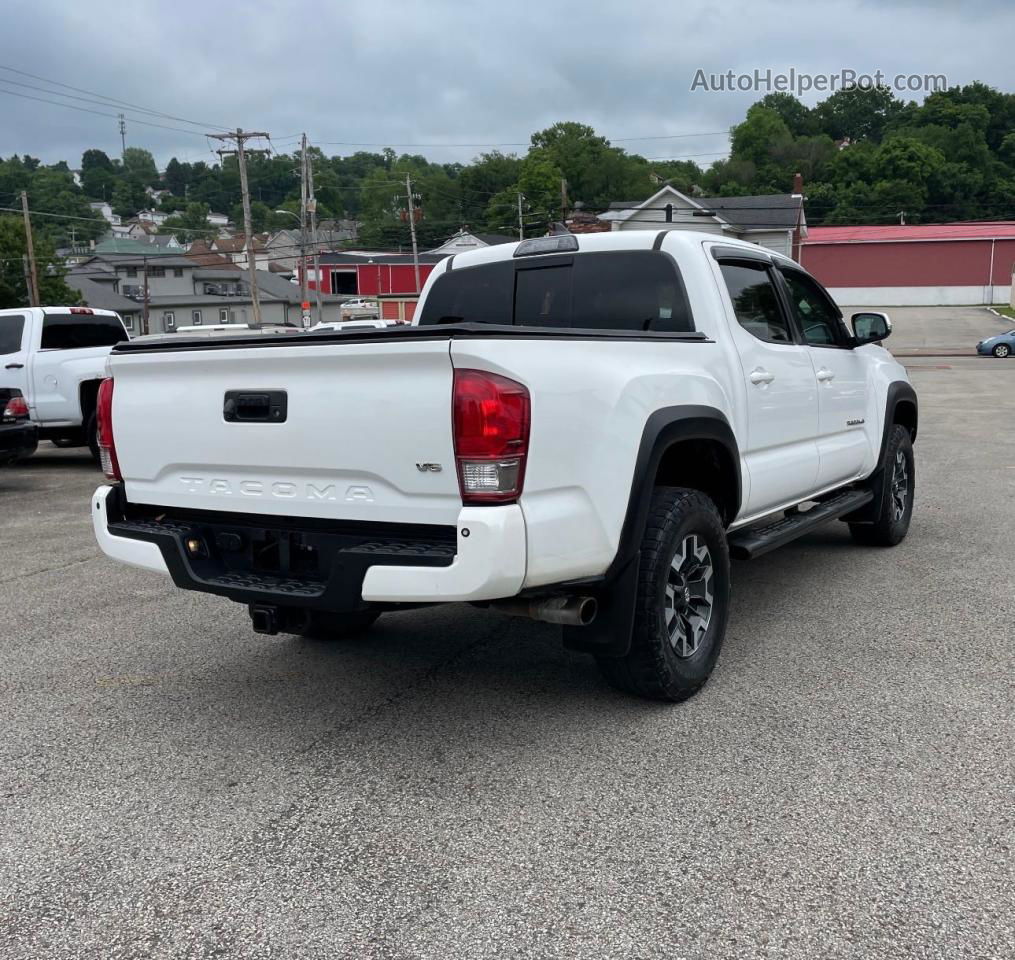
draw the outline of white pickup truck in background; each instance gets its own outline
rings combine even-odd
[[[34,307],[0,310],[0,387],[20,390],[27,402],[31,420],[38,425],[40,438],[51,440],[61,446],[88,445],[97,459],[95,409],[99,383],[105,375],[106,360],[113,345],[128,340],[128,334],[118,314],[111,311],[81,307]]]
[[[611,683],[636,695],[681,701],[704,685],[719,655],[729,611],[730,556],[755,557],[832,519],[844,519],[859,543],[893,545],[907,534],[913,505],[917,400],[903,368],[879,344],[891,330],[884,314],[855,314],[849,329],[826,291],[793,261],[750,244],[689,232],[635,232],[553,236],[448,257],[428,277],[414,326],[276,337],[142,341],[116,345],[99,397],[100,445],[109,480],[92,498],[92,522],[102,550],[120,561],[170,574],[178,587],[221,595],[248,606],[255,631],[340,634],[365,629],[384,611],[447,601],[468,601],[563,624],[567,645],[593,654]]]

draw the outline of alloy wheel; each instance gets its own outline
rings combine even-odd
[[[675,553],[668,571],[664,602],[664,614],[669,641],[678,657],[685,658],[692,656],[701,645],[712,617],[714,567],[708,547],[697,534],[690,534],[685,537]]]
[[[908,486],[908,465],[903,451],[901,449],[897,451],[893,467],[891,482],[891,488],[893,511],[893,522],[899,522],[905,513],[909,491]]]

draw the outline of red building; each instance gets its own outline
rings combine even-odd
[[[412,254],[366,253],[325,253],[318,256],[322,293],[371,297],[412,297],[417,293],[414,263]],[[420,253],[419,258],[419,289],[423,285],[436,263],[445,258],[447,254]],[[316,286],[312,265],[308,271],[308,285],[312,290]]]
[[[1015,256],[1015,222],[980,222],[926,225],[810,227],[801,252],[800,263],[819,279],[840,304],[853,306],[1009,304]]]

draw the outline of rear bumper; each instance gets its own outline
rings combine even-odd
[[[525,526],[520,506],[462,507],[455,528],[393,528],[388,524],[318,524],[303,520],[285,520],[196,512],[140,517],[127,512],[119,486],[100,486],[92,497],[92,519],[97,542],[106,555],[127,564],[171,575],[178,587],[221,595],[242,603],[272,603],[335,611],[354,609],[366,603],[419,603],[487,600],[513,596],[521,590],[526,568]],[[262,556],[268,548],[279,563],[269,571],[251,564],[251,556]],[[190,538],[201,541],[201,552],[194,556],[185,545]]]
[[[38,438],[38,429],[35,424],[26,422],[22,423],[0,424],[0,464],[8,463],[31,456],[37,450]]]

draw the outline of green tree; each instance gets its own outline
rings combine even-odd
[[[1015,168],[1015,132],[1007,134],[1002,141],[998,153],[1000,159],[1011,167]]]
[[[147,150],[135,147],[127,147],[123,155],[123,166],[128,176],[136,180],[143,186],[155,186],[159,184],[160,180],[156,165],[152,154]]]
[[[811,110],[790,94],[785,92],[776,92],[767,95],[758,102],[760,106],[773,111],[782,119],[790,133],[795,137],[808,136],[817,133],[817,124]]]
[[[589,206],[600,207],[619,197],[626,199],[644,199],[654,192],[654,186],[649,177],[649,167],[644,158],[629,155],[623,150],[613,147],[589,125],[569,121],[557,123],[532,135],[531,147],[525,160],[545,161],[560,171],[567,184],[568,195],[572,205],[579,201]]]
[[[917,140],[900,137],[895,137],[886,141],[878,148],[875,158],[875,168],[880,178],[911,182],[922,186],[945,164],[945,157],[940,151]]]
[[[773,151],[784,147],[792,142],[792,135],[787,125],[778,112],[756,103],[749,108],[745,120],[732,129],[731,155],[737,159],[751,161],[759,169],[769,166],[773,159]]]
[[[527,233],[537,235],[544,232],[551,221],[560,220],[560,183],[562,176],[561,170],[546,159],[531,154],[522,162],[519,181],[492,197],[487,207],[486,220],[490,228],[497,231],[513,233],[517,230],[518,212],[518,193],[523,195],[523,219]]]
[[[857,86],[837,91],[816,106],[813,113],[818,129],[836,140],[847,138],[853,141],[867,139],[879,141],[887,125],[902,114],[904,104],[896,99],[892,90],[884,86],[864,87]]]
[[[117,168],[104,151],[96,149],[88,149],[82,154],[81,163],[81,172],[82,188],[86,196],[95,200],[110,200],[118,177],[118,172]]]
[[[214,236],[217,232],[217,228],[208,223],[207,217],[209,212],[208,204],[201,202],[189,202],[182,213],[168,217],[158,228],[159,234],[174,234],[181,243],[203,238],[208,239]]]
[[[656,161],[652,167],[654,173],[676,189],[685,194],[692,194],[700,190],[703,173],[693,160],[672,160],[670,161]]]
[[[128,218],[135,216],[137,212],[145,207],[148,198],[145,192],[143,184],[133,179],[120,179],[115,185],[111,201],[112,210],[121,217]]]
[[[255,200],[251,202],[251,228],[255,234],[262,233],[270,228],[273,218],[273,210],[263,202]],[[242,229],[244,222],[242,203],[237,203],[230,212],[230,219]]]
[[[458,187],[462,201],[462,213],[464,221],[474,226],[483,225],[492,226],[487,220],[487,209],[491,198],[517,184],[522,162],[517,156],[494,151],[479,156],[473,163],[465,167],[458,175]]]
[[[190,179],[191,171],[190,164],[181,163],[174,156],[167,164],[163,179],[166,187],[174,195],[178,197],[185,197]]]
[[[20,218],[13,216],[0,216],[0,309],[28,306],[28,296],[22,259],[26,250],[23,224]],[[62,263],[56,256],[51,241],[43,235],[33,239],[42,305],[73,305],[81,302],[78,293],[67,285],[64,279],[65,273]]]
[[[212,167],[202,161],[198,161],[191,165],[188,198],[193,201],[206,203],[213,212],[225,212],[239,199],[238,176],[235,192],[231,193],[223,184],[223,173],[220,167]]]

